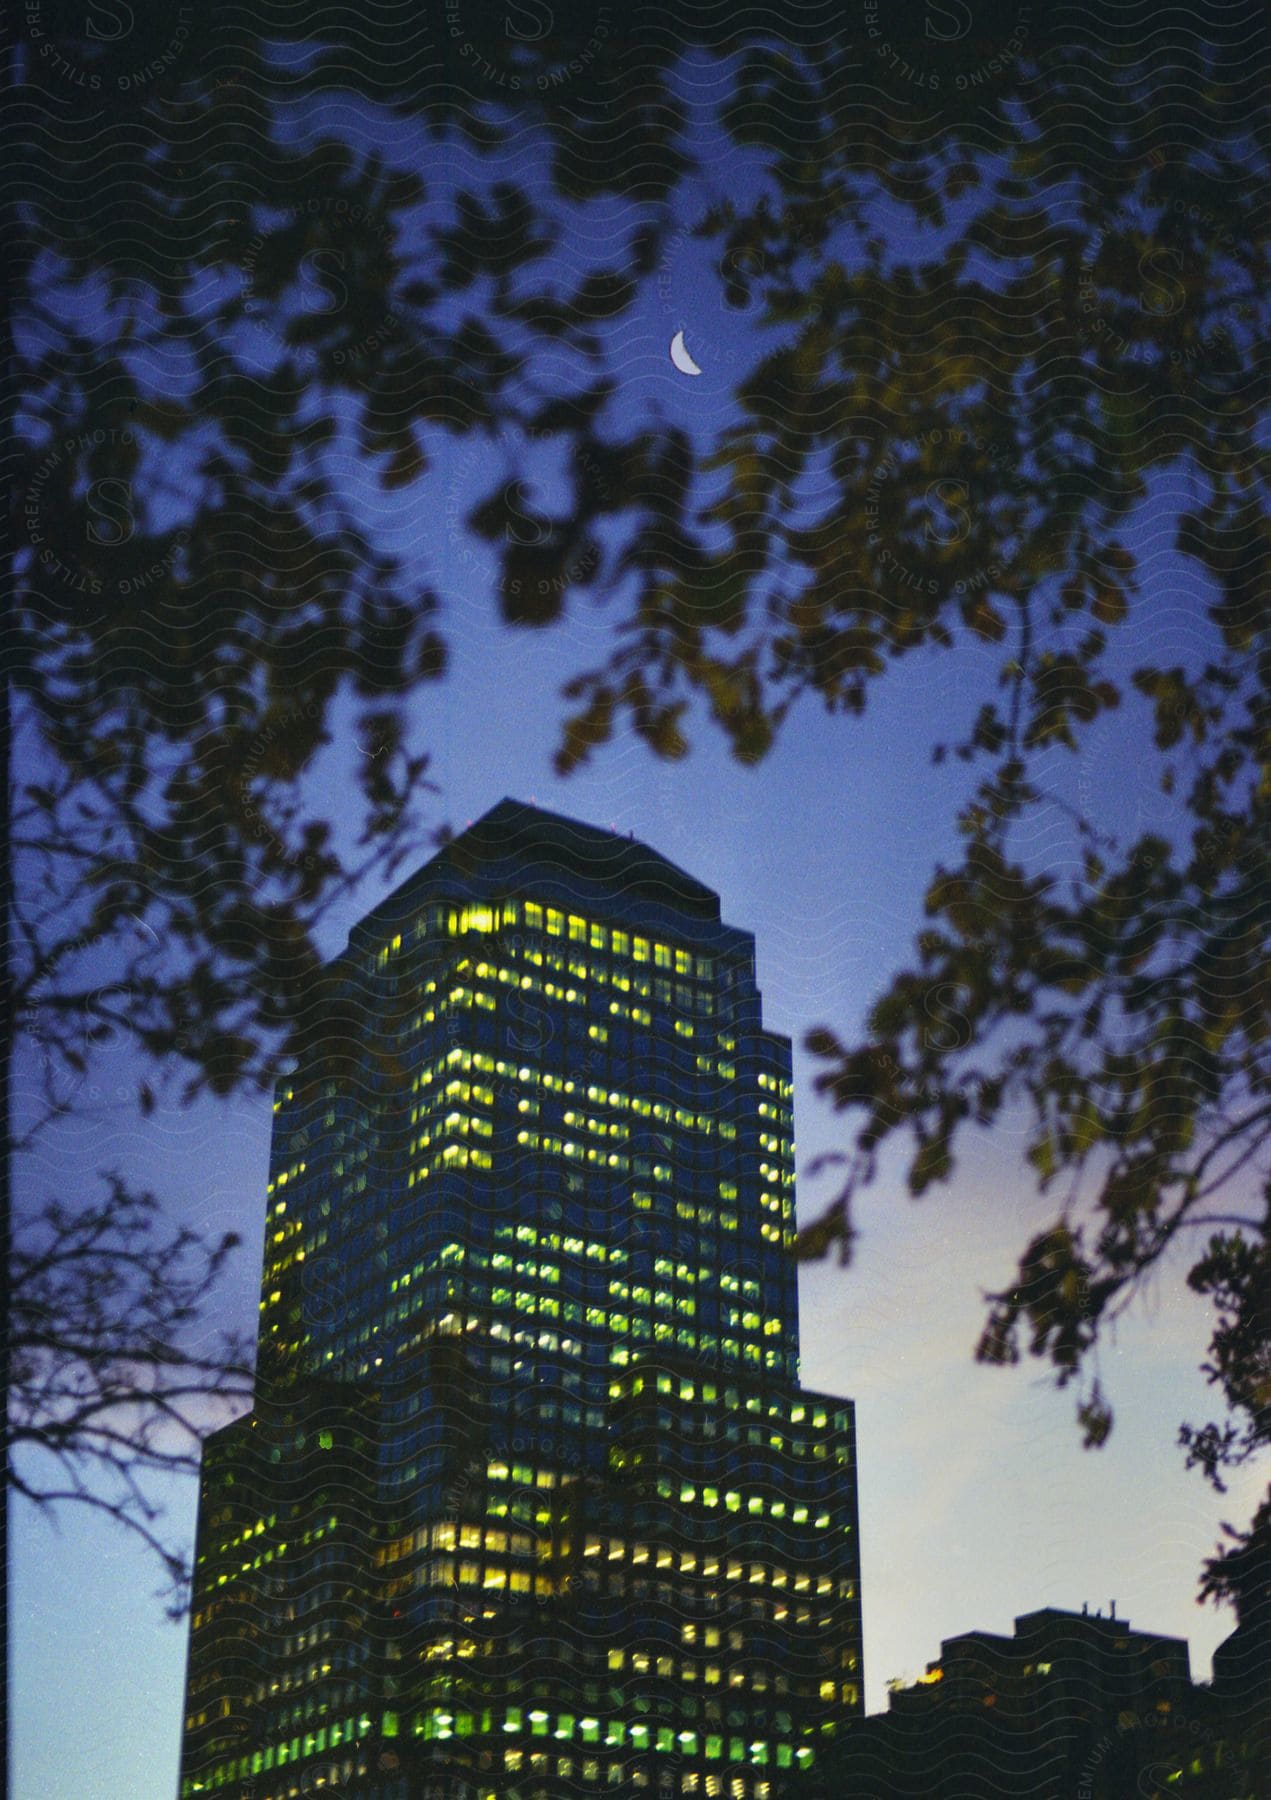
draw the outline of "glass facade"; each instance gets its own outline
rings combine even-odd
[[[203,1477],[181,1794],[249,1791],[257,1800],[327,1791],[391,1800],[638,1792],[767,1797],[799,1793],[826,1742],[859,1712],[862,1687],[853,1415],[850,1402],[804,1391],[799,1384],[790,1046],[762,1026],[751,936],[721,923],[717,896],[642,844],[505,800],[356,926],[338,968],[332,1029],[357,1037],[344,1072],[299,1068],[277,1094],[261,1301],[259,1397],[253,1415],[210,1440]]]

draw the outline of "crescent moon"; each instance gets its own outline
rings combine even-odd
[[[672,339],[669,354],[674,365],[680,373],[690,376],[701,376],[702,370],[694,361],[685,344],[685,335],[683,330],[679,330]]]

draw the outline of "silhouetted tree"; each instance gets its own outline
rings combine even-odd
[[[186,1557],[165,1531],[154,1477],[198,1470],[201,1435],[251,1400],[251,1347],[234,1333],[208,1332],[201,1315],[236,1236],[211,1243],[189,1227],[166,1232],[154,1194],[130,1192],[118,1175],[111,1175],[103,1199],[69,1206],[54,1202],[20,1224],[10,1253],[8,1477],[14,1490],[48,1513],[67,1500],[107,1513],[130,1529],[160,1560],[174,1617],[185,1605],[189,1573]]]
[[[1080,1386],[1087,1442],[1105,1437],[1112,1414],[1084,1364],[1100,1333],[1184,1233],[1213,1231],[1192,1282],[1220,1300],[1212,1366],[1249,1431],[1217,1426],[1187,1440],[1212,1473],[1265,1435],[1268,1015],[1267,229],[1267,38],[1246,16],[1180,24],[1070,9],[1054,26],[1004,5],[980,21],[821,16],[768,34],[733,35],[688,13],[436,8],[404,41],[399,8],[324,11],[318,43],[291,8],[264,6],[252,39],[191,18],[180,42],[57,38],[51,7],[24,55],[28,116],[56,145],[18,213],[28,308],[19,339],[27,405],[20,489],[25,544],[13,674],[19,726],[31,735],[17,853],[44,877],[42,911],[22,924],[30,988],[79,935],[157,929],[170,959],[122,1011],[94,991],[42,989],[52,1054],[72,1063],[93,1020],[130,1034],[155,1062],[185,1061],[191,1091],[267,1080],[321,1012],[313,921],[357,860],[305,796],[339,696],[361,697],[362,856],[397,859],[422,831],[413,804],[427,764],[405,729],[413,694],[444,668],[444,598],[378,542],[361,496],[425,488],[439,449],[517,426],[532,452],[472,508],[468,525],[495,550],[503,618],[542,626],[592,595],[610,606],[612,654],[570,677],[558,767],[570,770],[627,723],[662,757],[684,755],[692,707],[706,710],[744,761],[761,759],[804,699],[852,716],[906,656],[981,647],[981,705],[956,754],[982,772],[959,817],[964,855],[933,878],[914,955],[873,1006],[863,1042],[812,1032],[830,1102],[859,1120],[840,1195],[798,1244],[805,1257],[851,1249],[851,1202],[886,1141],[906,1141],[914,1195],[946,1180],[962,1135],[1024,1109],[1032,1182],[1063,1197],[992,1304],[979,1354],[1012,1362],[1024,1346]],[[693,242],[710,249],[723,304],[745,320],[730,422],[706,445],[624,394],[621,326]],[[1080,872],[1063,885],[1030,848],[1057,750],[1080,751],[1090,726],[1124,701],[1144,711],[1143,752],[1172,808],[1170,830],[1114,841],[1077,805]],[[1193,658],[1164,668],[1121,649],[1143,602],[1133,518],[1167,484],[1197,599]]]

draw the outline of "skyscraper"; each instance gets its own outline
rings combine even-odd
[[[202,1484],[181,1793],[248,1792],[258,1800],[331,1791],[368,1800],[624,1793],[757,1797],[799,1793],[820,1752],[860,1709],[862,1671],[852,1403],[799,1387],[790,1043],[762,1026],[751,936],[722,922],[716,894],[643,844],[505,799],[355,926],[333,980],[332,1038],[356,1035],[356,1056],[295,1071],[276,1096],[261,1307],[258,1401],[253,1413],[208,1441]]]

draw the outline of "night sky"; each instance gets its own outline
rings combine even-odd
[[[1037,1366],[1002,1372],[973,1364],[983,1290],[1003,1280],[1041,1215],[1021,1154],[1023,1142],[1002,1129],[963,1158],[953,1183],[916,1203],[886,1173],[864,1199],[855,1264],[805,1269],[801,1282],[803,1379],[857,1401],[867,1709],[885,1707],[887,1678],[920,1673],[944,1636],[974,1628],[1009,1632],[1014,1615],[1042,1606],[1116,1606],[1135,1626],[1190,1638],[1195,1678],[1232,1620],[1194,1602],[1196,1572],[1224,1517],[1244,1518],[1256,1500],[1252,1475],[1222,1500],[1184,1468],[1173,1438],[1182,1418],[1204,1416],[1209,1398],[1196,1366],[1207,1310],[1183,1288],[1179,1263],[1159,1276],[1100,1357],[1118,1423],[1102,1452],[1082,1452],[1071,1394],[1056,1394]],[[451,677],[417,708],[416,739],[436,748],[437,814],[460,828],[506,794],[640,837],[720,891],[725,919],[754,932],[766,1023],[794,1038],[797,1167],[845,1141],[831,1111],[811,1093],[812,1066],[798,1044],[814,1022],[851,1031],[918,924],[923,885],[940,853],[951,854],[950,807],[967,771],[929,766],[931,738],[963,716],[966,689],[947,656],[890,684],[865,719],[848,725],[808,709],[766,763],[743,769],[704,728],[683,763],[655,764],[643,744],[625,737],[568,781],[552,776],[556,684],[596,648],[596,620],[538,637],[506,631],[475,603],[467,610]],[[34,1800],[130,1800],[174,1791],[180,1727],[185,1633],[162,1620],[151,1566],[116,1530],[68,1512],[57,1535],[18,1509],[14,1599],[17,1642],[16,1793]],[[247,1329],[255,1318],[270,1117],[266,1100],[164,1113],[142,1133],[126,1109],[66,1128],[56,1167],[117,1155],[207,1227],[244,1232],[224,1304]],[[1056,771],[1106,797],[1114,825],[1152,819],[1153,793],[1134,773],[1126,716]],[[1146,625],[1160,641],[1195,630],[1194,597],[1165,577]],[[424,511],[419,543],[479,596],[482,551],[443,540]],[[662,369],[667,347],[650,333],[642,373],[669,411],[691,418],[695,390]],[[808,1221],[831,1194],[832,1173],[799,1185],[799,1219]],[[333,752],[326,795],[338,807],[348,746]],[[172,1514],[193,1528],[193,1483],[173,1495]]]
[[[966,1142],[952,1182],[912,1201],[893,1157],[860,1203],[854,1265],[805,1267],[801,1277],[803,1380],[857,1402],[867,1710],[884,1708],[888,1678],[919,1675],[946,1636],[976,1628],[1009,1633],[1014,1616],[1041,1607],[1109,1606],[1140,1628],[1189,1638],[1195,1678],[1235,1619],[1194,1603],[1197,1575],[1224,1518],[1244,1522],[1259,1498],[1253,1470],[1216,1497],[1175,1446],[1179,1422],[1208,1418],[1214,1401],[1197,1368],[1211,1315],[1184,1287],[1185,1253],[1169,1258],[1099,1354],[1098,1371],[1117,1416],[1107,1447],[1083,1452],[1072,1390],[1058,1394],[1038,1363],[999,1371],[974,1364],[985,1291],[1002,1283],[1057,1201],[1036,1196],[1021,1120]],[[690,717],[691,754],[661,763],[626,730],[568,780],[553,775],[564,679],[607,654],[609,615],[589,600],[551,631],[520,633],[496,622],[492,559],[461,522],[500,457],[512,467],[526,448],[512,437],[483,448],[456,441],[416,487],[385,497],[349,457],[346,494],[445,596],[452,661],[446,680],[420,693],[410,710],[411,743],[433,751],[430,821],[461,828],[506,795],[636,836],[720,892],[724,919],[755,934],[765,1024],[794,1039],[799,1218],[808,1223],[833,1194],[833,1171],[809,1180],[806,1165],[848,1141],[847,1129],[815,1095],[803,1035],[819,1023],[850,1039],[890,973],[907,959],[933,867],[959,854],[952,819],[976,774],[955,761],[932,767],[931,744],[966,729],[1001,653],[994,645],[913,657],[878,684],[863,720],[832,719],[807,702],[763,763],[737,764],[706,720]],[[186,1627],[165,1622],[146,1555],[106,1522],[68,1510],[56,1530],[20,1505],[14,1519],[15,1793],[24,1800],[147,1800],[176,1791]],[[116,1161],[210,1233],[234,1229],[244,1238],[223,1291],[223,1318],[254,1330],[270,1125],[268,1097],[163,1109],[144,1125],[114,1091],[131,1087],[131,1064],[100,1058],[79,1114],[50,1139],[27,1179],[36,1195]],[[624,418],[678,426],[704,440],[725,424],[755,316],[725,306],[709,254],[685,236],[635,307],[613,328],[609,351]],[[1082,738],[1079,755],[1056,751],[1037,766],[1059,800],[1079,804],[1124,840],[1164,820],[1155,767],[1139,761],[1147,708],[1133,698]],[[1149,656],[1162,666],[1195,658],[1207,594],[1170,546],[1184,490],[1158,481],[1131,531],[1147,575],[1119,672]],[[318,809],[348,815],[357,746],[353,706],[344,706],[310,792]],[[1035,823],[1034,859],[1059,876],[1078,867],[1070,820],[1058,805]],[[351,923],[387,891],[371,883],[331,926],[325,949],[337,952]],[[589,215],[588,231],[620,233],[630,223],[618,201]],[[681,328],[703,375],[677,374],[667,348]],[[193,1534],[193,1482],[173,1488],[170,1517]],[[451,161],[433,183],[434,206],[465,171]],[[392,149],[404,162],[423,152],[401,131]]]

